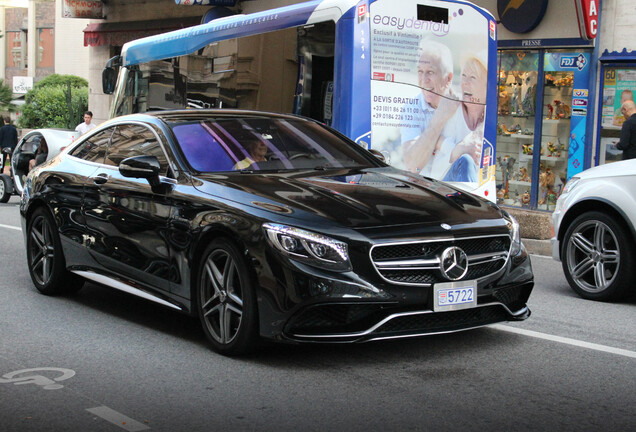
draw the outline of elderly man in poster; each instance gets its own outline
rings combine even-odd
[[[420,45],[417,69],[418,77],[418,84],[421,89],[416,98],[416,104],[412,105],[414,116],[417,121],[417,127],[403,127],[401,131],[401,139],[404,164],[408,170],[418,172],[427,167],[431,159],[439,148],[438,140],[446,123],[457,110],[459,104],[456,97],[451,96],[451,85],[453,77],[453,61],[450,49],[442,43],[430,40],[424,40]],[[427,175],[432,176],[431,173],[421,173]]]

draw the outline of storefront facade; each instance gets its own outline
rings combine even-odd
[[[498,19],[498,111],[497,160],[497,203],[508,206],[548,211],[553,210],[558,196],[568,179],[592,164],[589,149],[593,144],[592,135],[594,115],[594,42],[580,38],[575,1],[554,1],[540,0],[522,3],[506,0],[490,0],[476,2],[491,11]]]

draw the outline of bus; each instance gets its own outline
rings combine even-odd
[[[227,15],[202,24],[125,43],[120,54],[109,60],[103,72],[102,81],[104,93],[113,94],[110,117],[161,109],[204,108],[234,108],[298,114],[318,120],[338,130],[365,148],[381,154],[388,164],[448,182],[495,202],[495,143],[497,123],[497,87],[496,22],[488,11],[464,0],[315,0],[249,14]]]

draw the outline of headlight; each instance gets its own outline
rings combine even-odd
[[[511,239],[511,246],[510,255],[513,256],[519,254],[521,250],[521,245],[520,228],[519,224],[514,217],[507,212],[506,211],[502,211],[506,220],[507,220]]]
[[[572,177],[566,184],[562,192],[562,194],[566,194],[572,191],[581,179],[578,177]]]
[[[272,245],[282,253],[293,259],[306,264],[330,270],[339,271],[349,271],[352,269],[348,254],[348,247],[346,243],[319,234],[293,227],[279,224],[269,223],[265,223],[263,226]]]

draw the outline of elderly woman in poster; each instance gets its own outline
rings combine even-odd
[[[418,172],[422,175],[447,181],[468,182],[476,182],[480,161],[484,130],[484,122],[487,85],[487,72],[485,56],[473,54],[464,54],[462,64],[460,86],[461,92],[458,98],[449,85],[437,94],[439,102],[431,117],[425,123],[419,136],[406,140],[403,133],[403,160],[407,169]],[[423,93],[432,92],[433,86],[424,86],[422,81],[418,81]],[[428,45],[440,43],[425,41],[422,46],[423,53]],[[418,65],[418,73],[422,66]]]

